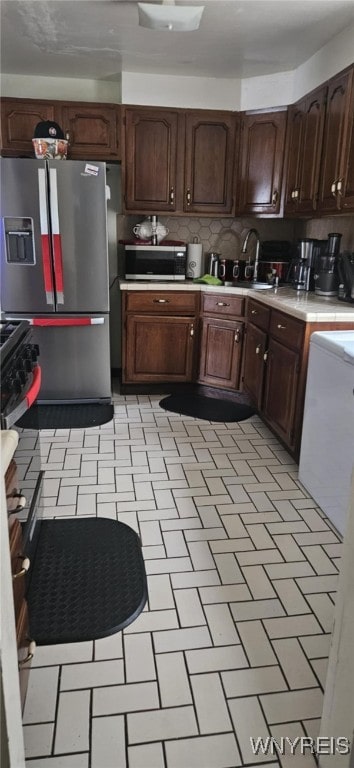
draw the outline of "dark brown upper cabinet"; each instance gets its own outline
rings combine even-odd
[[[229,112],[194,110],[173,110],[151,107],[125,107],[124,112],[125,133],[124,150],[124,168],[125,208],[127,212],[151,212],[164,211],[211,215],[216,214],[231,215],[233,211],[233,176],[235,148],[236,114]]]
[[[124,109],[124,161],[123,166],[125,178],[125,207],[127,211],[149,212],[160,211],[176,212],[177,198],[177,148],[179,133],[179,115],[177,110],[160,109],[156,108],[133,107]]]
[[[193,111],[186,113],[185,124],[185,165],[183,199],[183,211],[188,213],[231,214],[233,209],[233,176],[235,145],[236,115],[229,112],[209,111]]]
[[[15,157],[19,157],[23,156],[34,157],[34,152],[32,142],[36,125],[40,122],[49,120],[52,121],[56,120],[56,115],[53,102],[41,100],[24,100],[13,98],[3,98],[1,101],[1,149],[3,155]]]
[[[241,214],[262,214],[279,215],[281,211],[282,189],[282,183],[287,115],[287,111],[273,111],[250,114],[245,113],[241,120],[239,201],[237,212]]]
[[[34,157],[32,140],[37,123],[49,120],[57,122],[63,130],[65,136],[69,139],[68,159],[92,159],[108,161],[116,161],[120,159],[120,106],[112,104],[98,104],[25,99],[3,98],[1,102],[1,150],[3,155],[16,157],[23,156]]]
[[[324,133],[320,180],[318,209],[322,213],[349,212],[354,210],[354,149],[353,144],[354,78],[354,66],[329,80],[328,87],[327,106]]]
[[[310,94],[289,108],[287,136],[287,165],[284,215],[312,214],[317,208],[319,175],[326,105],[327,86],[323,86]]]
[[[73,159],[89,158],[107,161],[111,159],[115,161],[120,159],[120,118],[119,113],[120,107],[116,105],[73,103],[62,103],[60,124],[69,143],[68,156]]]

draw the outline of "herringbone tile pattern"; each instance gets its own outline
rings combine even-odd
[[[96,429],[42,432],[42,453],[46,475],[42,502],[45,517],[103,516],[124,521],[140,533],[148,578],[149,602],[141,616],[122,633],[98,641],[38,648],[32,668],[24,717],[26,755],[28,768],[233,768],[237,766],[316,766],[312,755],[281,758],[252,755],[249,736],[286,735],[317,735],[320,720],[341,544],[338,536],[297,479],[297,466],[257,416],[241,423],[215,424],[167,413],[159,407],[159,397],[115,396],[115,421]],[[34,444],[30,432],[21,435],[20,452],[25,467]],[[32,485],[37,472],[30,468],[20,485]]]

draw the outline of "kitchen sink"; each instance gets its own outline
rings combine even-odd
[[[274,287],[273,285],[266,282],[262,282],[254,281],[256,282],[248,281],[241,282],[243,281],[236,283],[236,287],[245,288],[253,290],[263,290],[270,289]]]

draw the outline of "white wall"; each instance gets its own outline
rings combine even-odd
[[[304,95],[320,85],[327,80],[354,62],[354,25],[352,25],[334,38],[306,62],[297,69],[294,74],[294,101],[296,101]]]
[[[49,99],[116,103],[121,103],[121,82],[99,81],[75,78],[59,78],[39,76],[30,76],[2,74],[1,79],[1,95],[7,97]]]
[[[14,75],[1,75],[1,95],[23,98],[36,98],[90,101],[177,107],[238,110],[263,109],[286,105],[295,101],[349,65],[354,62],[354,25],[335,37],[306,62],[296,70],[245,79],[230,79],[152,75],[141,73],[122,72],[120,81],[114,82],[67,78],[38,77]]]
[[[122,72],[122,104],[139,104],[189,108],[239,110],[241,91],[241,81],[237,79],[230,79],[194,77],[185,77],[165,75],[153,75],[138,73]]]

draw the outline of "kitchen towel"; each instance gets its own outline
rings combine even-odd
[[[186,278],[197,278],[202,275],[203,267],[202,259],[203,259],[202,247],[202,243],[189,243],[187,249],[187,263]]]

